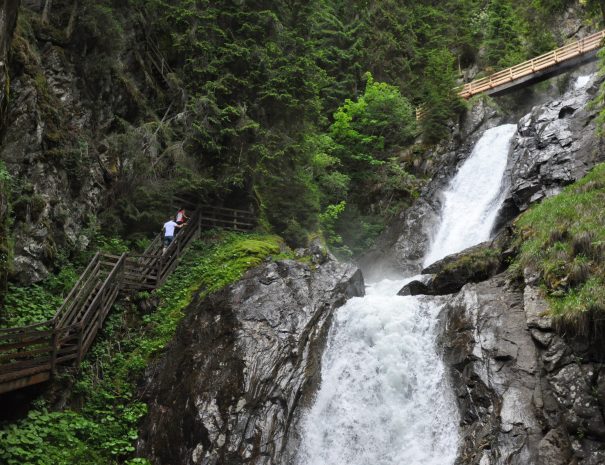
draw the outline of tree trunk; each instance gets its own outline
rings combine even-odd
[[[79,0],[74,0],[72,7],[72,8],[69,21],[66,29],[65,32],[67,38],[70,39],[75,27],[75,24],[79,7]]]
[[[42,14],[42,22],[44,23],[48,23],[49,21],[49,17],[51,12],[52,6],[52,0],[46,0]]]

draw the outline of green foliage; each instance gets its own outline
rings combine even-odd
[[[451,131],[449,125],[464,108],[461,98],[457,94],[454,89],[456,81],[454,67],[454,58],[448,50],[440,49],[431,53],[428,58],[428,62],[425,72],[427,80],[424,103],[422,108],[425,112],[421,121],[423,133],[423,140],[428,143],[434,143],[447,137]]]
[[[3,316],[3,327],[12,327],[23,326],[35,323],[47,321],[53,317],[63,302],[63,297],[52,293],[40,285],[34,285],[27,287],[21,287],[10,284],[5,299],[5,313]]]
[[[524,61],[527,56],[523,46],[523,40],[526,25],[515,8],[510,0],[491,0],[486,10],[484,26],[485,28],[485,36],[486,58],[487,62],[498,68],[505,68]]]
[[[595,16],[600,15],[601,22],[605,22],[605,0],[580,0],[580,4],[581,4],[588,10],[591,15]],[[564,0],[559,0],[562,1]]]
[[[82,365],[81,370],[75,381],[74,394],[81,400],[83,407],[76,411],[49,412],[42,406],[31,411],[27,418],[15,423],[4,425],[0,432],[0,461],[8,465],[28,463],[46,465],[112,465],[116,464],[135,465],[150,465],[146,459],[132,457],[137,436],[137,424],[148,408],[137,399],[137,383],[151,358],[166,345],[173,336],[186,308],[196,294],[203,297],[239,279],[246,270],[258,265],[269,256],[280,254],[281,240],[274,236],[229,233],[209,234],[189,248],[179,265],[163,286],[155,294],[160,300],[160,306],[152,313],[141,315],[128,306],[115,308],[106,321],[103,330]],[[150,297],[145,293],[138,298]]]
[[[351,253],[347,246],[342,247],[343,241],[341,235],[336,232],[336,225],[337,221],[346,208],[346,201],[342,201],[337,204],[328,205],[323,213],[320,213],[319,218],[321,226],[327,241],[332,247],[336,247],[343,254],[350,255]]]
[[[28,463],[44,465],[70,465],[75,463],[84,465],[117,464],[119,458],[134,451],[132,441],[137,438],[136,422],[146,411],[146,405],[134,402],[126,411],[121,412],[121,422],[105,412],[97,412],[99,418],[95,420],[80,412],[67,411],[59,412],[49,412],[45,409],[30,411],[26,418],[0,431],[0,457],[6,465],[14,465]],[[123,435],[124,439],[116,438]],[[91,444],[97,446],[92,449]]]
[[[375,82],[369,72],[366,76],[366,86],[364,94],[354,101],[347,99],[334,115],[334,122],[330,129],[330,135],[337,145],[337,154],[341,162],[353,175],[353,182],[358,181],[358,176],[366,175],[377,167],[385,163],[386,159],[398,150],[411,144],[416,132],[415,116],[412,107],[407,99],[401,95],[399,89],[386,83]]]
[[[600,85],[598,93],[590,104],[593,109],[598,109],[599,111],[596,121],[597,125],[597,134],[602,138],[605,134],[605,80]],[[599,69],[598,73],[600,77],[605,76],[605,49],[602,48],[598,53],[599,61]]]
[[[605,211],[602,207],[605,197],[605,165],[601,164],[592,170],[586,177],[565,189],[563,193],[546,200],[525,213],[516,221],[517,241],[520,248],[520,266],[531,266],[538,270],[554,316],[584,331],[585,318],[588,314],[605,312]]]
[[[57,274],[49,276],[46,280],[40,283],[25,287],[10,283],[5,298],[5,312],[3,313],[0,326],[5,327],[14,327],[43,322],[51,319],[55,314],[63,302],[64,298],[72,288],[79,276],[75,269],[71,266],[65,266]]]

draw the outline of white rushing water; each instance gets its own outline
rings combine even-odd
[[[322,363],[322,384],[314,405],[304,420],[302,445],[298,463],[308,465],[446,465],[454,463],[457,447],[457,414],[453,401],[449,397],[443,363],[434,349],[434,327],[440,306],[421,303],[419,298],[395,296],[404,283],[400,281],[383,281],[368,288],[366,297],[352,299],[338,311]]]
[[[399,281],[384,280],[368,287],[366,297],[352,299],[337,311],[322,361],[322,382],[313,406],[304,416],[301,426],[302,440],[297,459],[297,465],[452,465],[456,459],[458,443],[458,413],[443,362],[436,349],[437,317],[442,307],[441,300],[428,297],[404,297],[395,295],[410,278]],[[430,253],[437,258],[487,239],[497,212],[508,148],[515,129],[515,125],[506,125],[486,131],[447,189],[441,223]],[[449,234],[440,234],[443,227],[449,228]]]
[[[574,82],[573,86],[575,90],[578,90],[584,88],[589,82],[592,79],[593,75],[587,75],[583,76],[579,76]]]
[[[497,213],[504,199],[502,182],[512,138],[516,131],[516,125],[508,124],[487,130],[476,144],[471,155],[463,164],[443,195],[444,199],[440,223],[428,253],[424,259],[425,267],[450,254],[458,252],[489,239]]]

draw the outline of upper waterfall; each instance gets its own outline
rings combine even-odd
[[[446,256],[460,251],[489,239],[497,214],[504,199],[502,182],[512,138],[516,132],[517,126],[513,124],[507,124],[487,130],[476,144],[470,156],[463,164],[443,195],[444,200],[439,226],[424,260],[425,267]]]

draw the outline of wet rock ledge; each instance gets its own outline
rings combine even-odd
[[[310,399],[319,382],[321,356],[333,311],[351,297],[364,295],[364,285],[361,272],[351,265],[344,265],[325,257],[318,263],[309,265],[289,260],[267,263],[249,272],[237,283],[203,300],[197,299],[191,304],[174,340],[161,360],[149,370],[144,391],[150,407],[144,422],[138,451],[155,465],[282,464],[289,431],[298,408]]]

